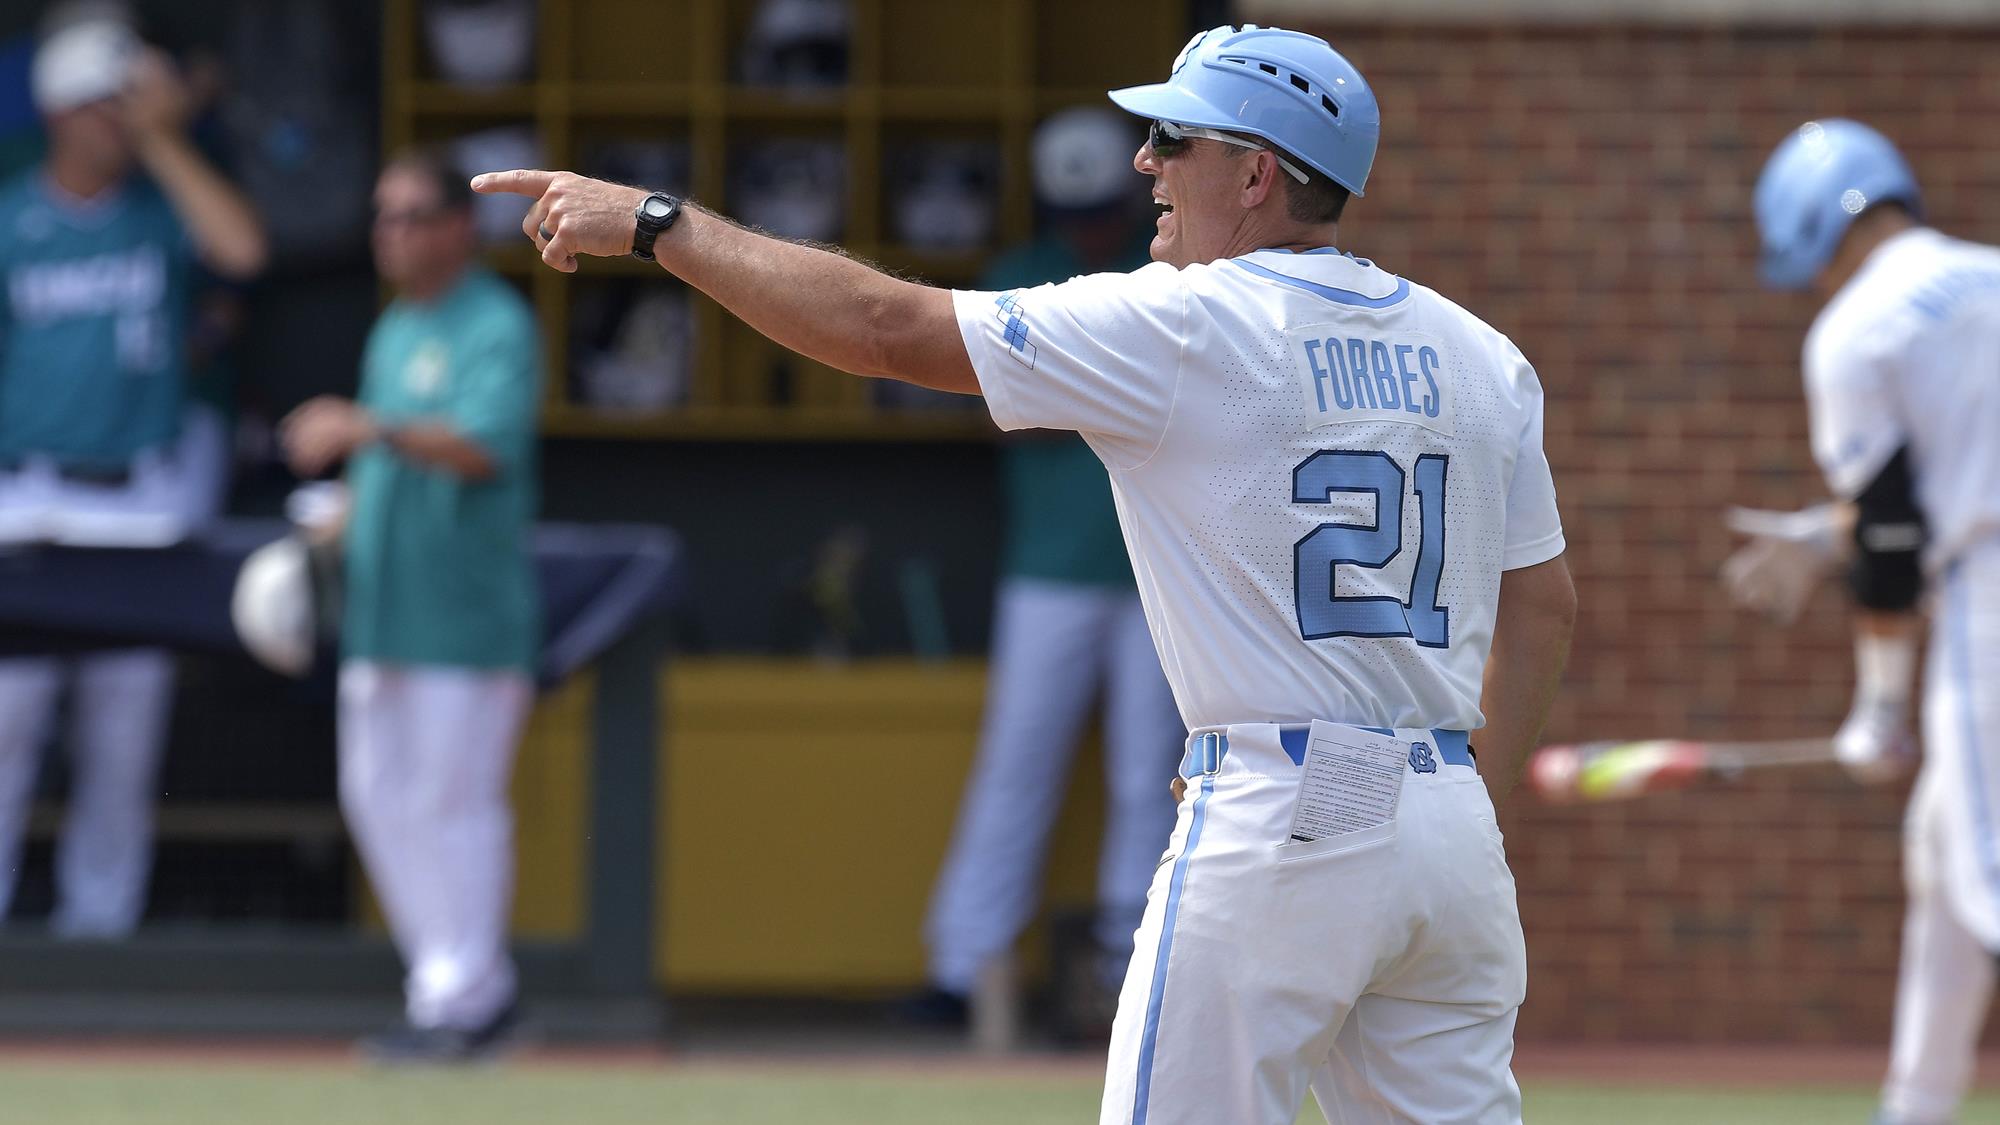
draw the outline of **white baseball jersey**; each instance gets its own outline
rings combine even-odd
[[[1003,293],[955,291],[959,326],[993,418],[1003,429],[1054,428],[1079,431],[1107,465],[1149,625],[1184,720],[1192,727],[1320,719],[1382,727],[1475,728],[1502,571],[1547,561],[1565,549],[1550,472],[1542,450],[1542,394],[1532,367],[1505,337],[1436,293],[1331,249],[1299,254],[1274,249],[1180,270],[1166,264]]]
[[[1814,454],[1835,494],[1851,499],[1870,483],[1898,448],[1907,448],[1918,504],[1930,529],[1924,559],[1937,598],[1925,668],[1923,761],[1905,821],[1905,883],[1908,895],[1891,1067],[1883,1098],[1883,1120],[1951,1120],[1970,1082],[2000,939],[2000,709],[2000,557],[2000,424],[2000,250],[1918,228],[1883,241],[1821,312],[1806,339],[1805,368]]]
[[[1835,494],[1850,500],[1868,485],[1898,448],[1907,446],[1919,504],[1930,530],[1925,569],[1936,574],[1968,548],[2000,531],[2000,336],[2000,249],[1954,239],[1921,227],[1898,234],[1881,244],[1818,316],[1805,341],[1804,365],[1814,453]]]

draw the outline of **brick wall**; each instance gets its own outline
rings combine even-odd
[[[1850,672],[1842,599],[1824,590],[1801,627],[1777,631],[1724,605],[1713,577],[1731,542],[1718,517],[1729,502],[1793,507],[1822,494],[1808,457],[1796,355],[1815,304],[1757,288],[1748,193],[1766,154],[1790,127],[1816,114],[1859,116],[1899,139],[1928,191],[1932,220],[1949,232],[2000,243],[2000,30],[1921,29],[1397,28],[1320,27],[1376,85],[1386,125],[1374,179],[1343,230],[1349,248],[1443,291],[1512,336],[1536,365],[1548,393],[1547,433],[1583,607],[1571,669],[1549,733],[1559,740],[1621,736],[1780,737],[1830,731],[1845,710]],[[1516,805],[1505,818],[1530,945],[1531,989],[1520,1032],[1527,1038],[1882,1040],[1887,1032],[1900,918],[1898,830],[1902,793],[1863,791],[1830,771],[1806,771],[1580,812]]]

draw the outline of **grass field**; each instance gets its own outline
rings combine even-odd
[[[824,1063],[797,1066],[679,1063],[668,1065],[529,1065],[460,1072],[383,1073],[342,1062],[212,1058],[173,1060],[38,1057],[0,1061],[0,1122],[41,1125],[651,1125],[1077,1125],[1095,1120],[1098,1080],[1078,1067],[985,1074],[952,1063],[861,1066],[852,1076]],[[1864,1080],[1837,1088],[1705,1089],[1593,1081],[1525,1080],[1526,1120],[1537,1125],[1864,1125],[1874,1101]],[[1984,1093],[1968,1106],[1960,1125],[2000,1124],[2000,1095]],[[1310,1107],[1300,1122],[1321,1122]]]

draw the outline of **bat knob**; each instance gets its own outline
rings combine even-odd
[[[1568,803],[1574,800],[1578,793],[1581,756],[1577,748],[1570,746],[1552,746],[1540,750],[1532,757],[1529,767],[1530,783],[1541,798],[1552,803]]]

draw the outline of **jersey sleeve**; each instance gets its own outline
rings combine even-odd
[[[521,317],[496,318],[482,331],[448,402],[448,421],[456,432],[476,444],[506,471],[525,460],[534,443],[541,390],[541,347],[532,326]]]
[[[1522,422],[1507,500],[1502,570],[1513,570],[1539,564],[1562,554],[1566,547],[1559,514],[1551,470],[1543,448],[1543,394],[1535,373],[1524,357],[1511,347],[1507,350],[1518,367],[1516,386],[1522,409]]]
[[[1112,468],[1132,468],[1148,459],[1164,435],[1179,382],[1189,300],[1177,270],[1161,263],[1127,274],[1088,275],[1057,284],[1004,291],[954,291],[953,300],[961,334],[995,423],[1005,430],[1036,428],[1072,430],[1087,436]]]
[[[1892,455],[1909,441],[1892,389],[1891,369],[1883,350],[1884,333],[1877,328],[1857,329],[1858,323],[1838,315],[1822,317],[1808,337],[1803,358],[1812,452],[1833,494],[1844,500],[1852,500],[1873,480]]]

